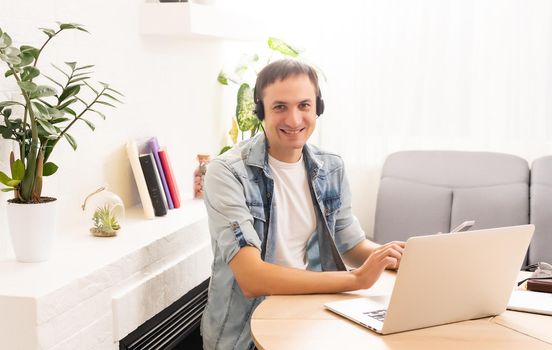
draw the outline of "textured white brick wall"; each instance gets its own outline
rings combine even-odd
[[[73,255],[64,256],[43,264],[0,264],[0,274],[3,278],[0,292],[0,349],[43,349],[47,350],[76,349],[110,349],[128,334],[209,277],[212,255],[206,216],[202,201],[187,201],[180,211],[166,218],[164,223],[158,218],[157,229],[154,221],[145,226],[138,220],[126,224],[126,230],[113,239],[93,238],[99,246],[86,245],[87,236],[70,243],[81,258],[76,260]],[[58,269],[59,264],[67,266],[74,265],[79,269],[69,272]],[[98,255],[91,251],[102,245],[107,254]],[[26,286],[25,282],[30,279],[37,281],[35,286]],[[66,236],[59,239],[69,240]],[[49,279],[40,279],[47,275]],[[88,261],[93,258],[100,260]]]

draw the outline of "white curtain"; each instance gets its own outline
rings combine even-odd
[[[344,157],[353,189],[354,209],[367,233],[371,235],[380,170],[386,156],[394,151],[413,149],[436,149],[479,150],[510,153],[521,156],[529,161],[552,152],[552,1],[496,0],[378,0],[354,2],[339,9],[328,9],[328,17],[340,21],[329,26],[321,26],[317,60],[322,60],[328,76],[323,92],[328,108],[320,123],[318,142],[325,148],[335,151]],[[323,55],[330,48],[339,54]]]
[[[548,0],[348,0],[339,1],[309,0],[298,1],[282,0],[275,3],[241,0],[259,17],[270,27],[269,32],[305,49],[307,59],[322,68],[327,78],[321,85],[327,108],[311,141],[344,157],[353,193],[353,208],[368,235],[372,235],[376,196],[381,168],[387,155],[398,150],[426,149],[482,150],[515,154],[529,161],[552,152],[552,2]]]

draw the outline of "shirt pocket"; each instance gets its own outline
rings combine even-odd
[[[331,234],[333,235],[335,231],[335,227],[337,214],[340,208],[341,208],[342,202],[340,197],[334,197],[330,198],[323,199],[324,210],[323,208],[323,213],[329,228]]]
[[[264,208],[262,203],[247,203],[251,214],[253,218],[253,226],[262,242],[264,236],[264,232],[266,223],[266,216]]]

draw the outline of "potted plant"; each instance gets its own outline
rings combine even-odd
[[[75,62],[65,62],[64,68],[51,64],[58,77],[46,75],[38,68],[39,58],[47,45],[62,32],[69,30],[87,31],[83,26],[73,23],[58,23],[59,29],[39,28],[47,36],[44,42],[39,48],[28,45],[14,46],[9,35],[0,29],[0,58],[7,66],[4,76],[8,79],[14,79],[19,89],[20,98],[0,102],[0,134],[4,139],[13,140],[18,146],[18,153],[11,152],[9,162],[11,174],[0,172],[0,181],[5,187],[2,191],[13,191],[13,199],[8,200],[7,211],[10,234],[16,256],[19,261],[32,262],[45,261],[49,256],[55,231],[56,215],[56,198],[42,196],[43,177],[53,175],[59,167],[49,159],[59,141],[66,140],[75,151],[77,147],[76,139],[68,132],[74,125],[81,122],[94,131],[95,125],[84,116],[93,113],[105,119],[105,115],[96,108],[102,105],[114,108],[122,95],[107,84],[101,82],[96,87],[90,82],[92,65],[79,65]]]
[[[270,37],[267,42],[269,50],[269,58],[261,60],[258,54],[248,55],[243,55],[235,68],[231,71],[221,70],[217,78],[218,82],[223,85],[228,85],[231,83],[238,85],[236,109],[235,115],[232,119],[232,125],[229,134],[232,144],[237,144],[239,131],[241,131],[241,140],[252,137],[263,127],[261,122],[254,113],[254,104],[253,90],[257,72],[272,61],[276,54],[276,58],[287,57],[297,58],[301,56],[302,50],[292,46],[278,38]],[[232,147],[231,145],[226,145],[220,150],[219,154],[223,153]],[[324,76],[322,71],[310,62],[313,67]]]

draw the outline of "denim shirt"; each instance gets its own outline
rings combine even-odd
[[[209,163],[204,181],[205,191],[204,200],[207,210],[214,258],[207,305],[202,318],[201,329],[205,349],[237,349],[241,350],[254,348],[250,332],[250,319],[253,311],[264,298],[245,298],[229,266],[229,262],[243,246],[252,246],[258,248],[264,261],[273,263],[275,253],[275,237],[278,233],[270,223],[275,221],[276,215],[289,215],[289,213],[278,213],[278,205],[272,201],[274,184],[268,164],[268,156],[265,136],[261,133],[241,143]],[[325,152],[311,145],[304,145],[303,158],[307,171],[316,217],[316,229],[307,244],[308,271],[331,271],[344,270],[345,266],[340,256],[365,239],[365,235],[351,210],[351,195],[342,160],[339,156]]]

